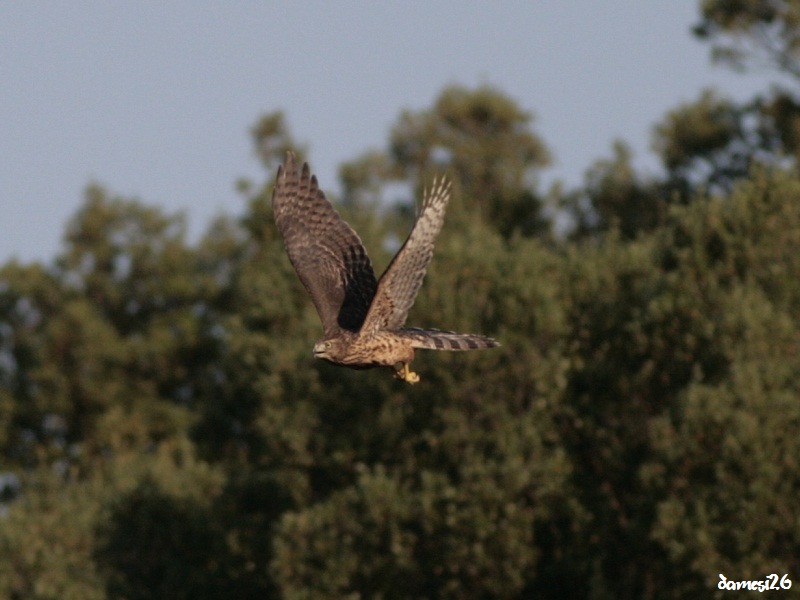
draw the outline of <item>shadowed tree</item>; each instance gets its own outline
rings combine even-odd
[[[664,184],[654,179],[646,179],[637,173],[632,163],[632,152],[623,142],[619,141],[614,144],[614,158],[605,160],[598,160],[585,174],[583,187],[562,197],[561,204],[573,220],[571,236],[578,239],[614,230],[619,231],[624,238],[631,239],[640,233],[651,230],[662,222],[667,212],[669,192]]]
[[[740,71],[751,70],[769,70],[784,73],[794,78],[800,78],[800,37],[797,32],[800,27],[800,4],[795,0],[780,1],[774,0],[701,0],[700,5],[700,20],[695,26],[694,31],[697,37],[712,44],[712,55],[714,60]]]
[[[344,370],[314,360],[310,350],[320,331],[319,319],[285,254],[268,201],[275,171],[262,189],[249,189],[239,219],[218,219],[196,245],[185,243],[181,219],[93,187],[68,229],[64,251],[51,266],[10,264],[0,266],[0,479],[15,490],[0,499],[0,597],[40,600],[117,597],[280,598],[697,598],[715,590],[718,572],[749,579],[800,570],[800,528],[794,527],[800,484],[797,466],[800,282],[800,180],[791,169],[752,167],[741,182],[667,200],[659,195],[669,183],[638,175],[624,146],[589,172],[583,203],[596,202],[598,228],[589,239],[554,244],[507,222],[506,209],[529,192],[540,162],[526,116],[498,91],[448,88],[432,109],[404,115],[392,135],[392,151],[373,153],[342,168],[346,201],[336,205],[359,232],[376,262],[388,262],[402,213],[384,210],[377,200],[393,192],[409,199],[444,168],[457,180],[450,217],[437,241],[435,258],[409,318],[424,328],[444,322],[458,330],[491,332],[504,346],[492,354],[420,356],[427,376],[414,388],[373,373]],[[696,168],[742,134],[726,103],[715,97],[670,119],[677,141],[662,148],[694,188]],[[280,117],[269,117],[253,135],[269,158],[294,145]],[[539,214],[522,201],[525,218]]]
[[[693,31],[698,38],[711,44],[713,60],[741,72],[755,71],[773,73],[778,85],[746,102],[735,102],[712,90],[705,90],[696,101],[685,103],[670,111],[654,129],[653,145],[666,174],[647,178],[633,171],[628,155],[615,148],[613,161],[599,161],[587,174],[584,187],[565,195],[561,202],[573,219],[575,236],[580,237],[606,231],[614,225],[628,238],[662,223],[669,205],[687,203],[703,196],[702,190],[729,194],[737,182],[747,178],[755,164],[784,165],[796,163],[800,153],[800,105],[795,90],[800,72],[800,38],[797,34],[800,5],[797,1],[779,2],[768,0],[704,0],[699,3],[700,18]]]
[[[366,191],[374,192],[379,184],[395,180],[411,184],[415,192],[436,173],[446,172],[453,180],[460,199],[450,210],[451,217],[457,221],[459,211],[478,216],[507,238],[516,232],[526,236],[545,235],[549,230],[549,223],[542,211],[542,200],[535,190],[538,171],[549,164],[549,154],[544,144],[531,129],[532,117],[507,96],[494,88],[483,86],[472,90],[459,86],[450,86],[441,93],[430,109],[418,111],[404,111],[391,131],[388,152],[372,152],[342,168],[342,179],[345,184],[345,204]]]

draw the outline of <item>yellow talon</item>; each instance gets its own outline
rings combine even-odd
[[[396,378],[403,380],[410,384],[414,384],[420,381],[419,375],[411,371],[408,363],[403,363],[402,369],[396,369],[394,374]]]

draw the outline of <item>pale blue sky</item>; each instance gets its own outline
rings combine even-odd
[[[647,156],[653,124],[678,103],[695,99],[703,87],[712,86],[741,100],[766,87],[765,80],[735,75],[710,64],[707,47],[692,38],[689,29],[696,20],[698,2],[690,0],[595,0],[504,2],[475,1],[313,2],[218,2],[186,1],[5,3],[0,10],[0,165],[0,264],[11,258],[50,261],[58,251],[66,222],[79,206],[87,183],[95,180],[114,192],[171,210],[185,210],[195,237],[217,213],[242,214],[244,201],[234,190],[235,179],[245,177],[261,182],[267,177],[253,155],[248,130],[262,113],[282,108],[297,140],[310,144],[310,161],[324,188],[337,192],[337,166],[367,150],[385,145],[390,127],[402,109],[426,109],[446,85],[456,83],[472,87],[485,83],[498,87],[535,115],[534,128],[555,155],[555,165],[543,173],[545,183],[558,178],[576,186],[593,160],[609,156],[613,139],[622,137],[636,149],[639,164],[652,170],[656,162]]]

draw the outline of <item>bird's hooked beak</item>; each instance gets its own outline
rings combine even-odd
[[[315,343],[313,349],[313,353],[316,358],[324,358],[327,353],[328,348],[328,344],[323,341]]]

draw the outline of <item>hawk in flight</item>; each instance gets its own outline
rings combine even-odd
[[[285,164],[279,167],[272,199],[274,217],[292,265],[311,297],[322,322],[323,338],[314,345],[314,355],[335,364],[357,369],[384,366],[393,367],[396,377],[412,384],[419,381],[419,376],[409,370],[417,348],[452,351],[473,350],[499,346],[495,340],[484,336],[429,329],[405,328],[404,324],[423,280],[427,266],[432,257],[435,239],[441,229],[450,193],[450,183],[442,178],[425,192],[422,209],[410,234],[380,279],[376,280],[370,260],[358,235],[340,216],[325,197],[306,163],[298,175],[294,153],[288,152]]]

